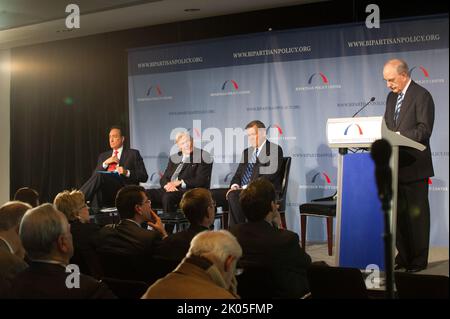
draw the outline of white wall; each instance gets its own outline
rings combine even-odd
[[[2,151],[0,151],[0,205],[9,200],[10,184],[10,50],[0,50],[0,143]]]

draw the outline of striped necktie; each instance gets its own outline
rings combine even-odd
[[[253,154],[251,159],[247,164],[244,174],[241,181],[241,186],[247,185],[250,182],[252,174],[253,174],[253,169],[255,165],[257,157],[258,152],[258,148],[256,148]]]
[[[398,94],[398,96],[395,108],[394,116],[394,120],[396,125],[398,124],[399,116],[401,108],[402,103],[404,98],[404,94],[402,92]]]

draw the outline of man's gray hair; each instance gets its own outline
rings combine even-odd
[[[20,225],[19,234],[23,245],[28,255],[32,259],[39,259],[49,256],[59,236],[65,233],[66,231],[64,223],[65,215],[56,209],[52,204],[46,203],[35,208],[28,210],[23,217]]]
[[[214,256],[216,258],[221,262],[225,262],[228,256],[233,256],[239,259],[242,255],[242,249],[237,240],[236,237],[229,232],[225,230],[221,230],[217,231],[204,231],[198,234],[192,239],[189,250],[186,257],[195,256],[206,257],[210,257]]]
[[[397,67],[396,68],[397,74],[405,74],[408,76],[410,76],[410,72],[409,67],[406,61],[402,59],[391,59],[384,65],[390,64]]]

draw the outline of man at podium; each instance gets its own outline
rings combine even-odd
[[[426,150],[422,151],[407,147],[400,147],[399,154],[397,224],[396,242],[398,253],[395,259],[395,270],[404,269],[408,272],[416,272],[426,268],[428,260],[430,225],[430,211],[428,197],[428,179],[434,175],[429,141],[432,133],[434,118],[434,103],[431,94],[423,87],[412,81],[407,63],[399,59],[393,59],[386,62],[383,71],[383,76],[391,92],[387,95],[386,107],[384,118],[389,129],[426,146]]]

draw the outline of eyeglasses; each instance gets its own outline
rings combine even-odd
[[[142,205],[148,204],[151,205],[151,201],[152,200],[148,199],[141,204]]]

